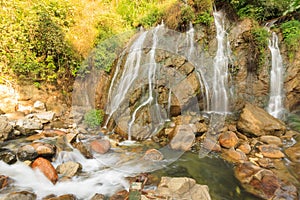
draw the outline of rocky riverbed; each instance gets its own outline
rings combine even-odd
[[[18,112],[2,114],[0,118],[1,157],[1,196],[5,199],[87,199],[103,199],[108,196],[112,199],[127,199],[131,193],[129,192],[130,184],[141,183],[136,189],[143,199],[166,199],[166,197],[196,199],[202,195],[202,199],[210,199],[208,187],[196,184],[195,180],[182,177],[174,178],[162,177],[159,185],[153,185],[152,190],[141,190],[146,185],[152,184],[147,172],[157,170],[164,164],[168,164],[168,160],[177,159],[186,151],[200,152],[204,149],[215,153],[235,166],[234,170],[235,176],[247,191],[263,199],[297,199],[298,195],[300,175],[298,170],[300,165],[299,156],[299,144],[295,141],[299,139],[299,133],[288,129],[283,122],[272,117],[262,109],[247,103],[237,120],[228,119],[223,127],[214,133],[218,137],[210,137],[210,125],[207,117],[192,114],[182,115],[173,118],[159,134],[153,137],[151,141],[122,146],[124,139],[118,135],[109,133],[99,129],[91,129],[82,122],[75,124],[67,120],[63,123],[58,123],[62,118],[56,116],[55,112],[48,111],[43,103],[39,101],[33,104],[31,113]],[[107,177],[106,184],[103,179],[90,182],[90,189],[82,193],[72,193],[72,189],[57,189],[64,184],[68,186],[68,182],[76,180],[79,187],[92,176],[101,176],[95,172],[106,168],[112,168],[123,173],[113,173],[108,170],[108,176],[115,176],[113,180],[120,183],[111,183],[111,177]],[[101,186],[111,187],[108,191],[98,194],[97,187],[93,187],[99,180]],[[35,191],[35,184],[39,184],[49,186],[53,191],[44,188],[39,191]],[[41,173],[47,180],[39,180],[34,173]],[[18,175],[28,179],[23,187]],[[174,151],[176,155],[170,157],[167,151]]]

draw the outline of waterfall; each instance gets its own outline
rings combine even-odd
[[[128,91],[137,77],[140,66],[142,51],[143,44],[147,34],[147,31],[144,31],[133,44],[130,48],[129,54],[128,54],[124,68],[124,69],[118,84],[117,83],[117,88],[113,89],[112,87],[115,86],[115,81],[116,77],[118,74],[121,63],[121,61],[118,62],[116,69],[117,70],[115,73],[110,86],[108,95],[110,100],[107,108],[106,111],[108,115],[105,125],[106,126],[109,120],[114,113],[119,107],[124,99]]]
[[[267,110],[271,115],[277,118],[281,118],[283,114],[284,109],[283,102],[283,72],[283,68],[282,59],[278,45],[278,38],[275,32],[272,33],[272,38],[269,42],[269,46],[268,46],[271,52],[272,62],[272,66],[270,80],[270,97],[268,105]]]
[[[228,57],[229,50],[228,52],[227,34],[225,29],[224,20],[222,13],[218,12],[213,12],[215,23],[217,34],[216,36],[217,40],[217,51],[216,55],[214,59],[213,70],[213,76],[211,104],[211,111],[221,113],[225,113],[229,111],[228,106],[227,81],[228,83],[228,65],[229,55]]]
[[[198,64],[197,60],[199,55],[196,49],[194,39],[195,41],[195,31],[193,26],[191,22],[190,23],[190,27],[188,31],[186,33],[186,41],[188,49],[188,53],[186,56],[188,61],[192,63],[195,63],[196,71],[196,72],[200,85],[201,94],[203,94],[205,102],[204,103],[204,108],[208,111],[210,107],[209,98],[209,89],[208,85],[206,81],[203,77],[203,73],[201,68]]]
[[[135,109],[128,124],[128,140],[131,140],[131,128],[135,121],[137,112],[142,108],[147,105],[151,105],[154,100],[154,107],[153,107],[156,117],[158,117],[158,121],[159,123],[161,122],[160,109],[156,98],[154,98],[154,83],[156,79],[156,76],[157,64],[155,60],[155,54],[158,41],[158,38],[157,33],[160,28],[164,26],[163,24],[156,26],[153,32],[153,37],[152,46],[150,52],[149,64],[148,69],[148,80],[149,94],[148,98]]]

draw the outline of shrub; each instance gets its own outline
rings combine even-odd
[[[282,32],[284,37],[284,41],[288,47],[291,51],[295,51],[298,49],[300,41],[300,21],[296,20],[292,20],[287,22],[286,22],[281,25]]]
[[[104,111],[102,110],[94,109],[90,109],[92,110],[87,111],[84,116],[84,123],[92,128],[95,128],[101,125],[102,121],[103,123]]]
[[[269,39],[270,37],[270,33],[266,30],[268,29],[262,28],[255,28],[251,31],[252,33],[254,42],[259,54],[259,63],[258,61],[259,66],[263,65],[263,63],[266,57],[266,53],[265,53],[268,46]]]

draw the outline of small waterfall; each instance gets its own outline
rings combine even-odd
[[[272,60],[272,67],[270,81],[270,97],[268,105],[267,110],[271,115],[277,118],[281,118],[283,114],[284,109],[283,102],[283,95],[284,97],[283,90],[283,68],[282,59],[278,45],[278,38],[275,32],[272,33],[272,38],[269,42],[269,46],[268,46],[271,52]]]
[[[228,79],[228,62],[229,58],[228,53],[228,46],[225,27],[223,14],[220,12],[214,12],[213,15],[214,15],[215,23],[217,34],[216,39],[217,37],[217,51],[216,55],[214,59],[213,84],[212,90],[211,105],[211,111],[215,112],[224,113],[229,112],[228,103],[227,85]]]
[[[205,100],[204,105],[205,103],[204,108],[208,111],[210,107],[209,98],[209,88],[207,82],[203,78],[202,74],[203,74],[201,67],[200,67],[197,65],[198,63],[196,59],[198,58],[198,52],[196,51],[195,42],[194,43],[195,37],[195,31],[191,22],[190,23],[190,27],[188,31],[186,33],[186,41],[188,49],[188,53],[186,56],[189,62],[195,63],[196,71],[197,75],[200,85],[201,94],[205,95],[204,100]]]
[[[150,55],[148,69],[148,80],[149,94],[148,98],[135,109],[131,117],[131,119],[128,125],[128,140],[131,140],[131,129],[136,119],[136,115],[138,111],[142,108],[147,105],[150,105],[155,101],[153,109],[154,109],[154,116],[155,114],[158,119],[159,124],[162,120],[162,118],[160,114],[160,109],[157,100],[154,96],[154,83],[156,79],[156,76],[157,64],[155,60],[155,54],[158,41],[158,39],[157,32],[158,32],[160,28],[164,26],[163,24],[156,26],[153,32],[153,37],[152,46],[150,51]]]
[[[141,57],[142,53],[142,47],[148,31],[144,31],[133,44],[130,48],[130,51],[126,60],[126,61],[123,72],[120,79],[116,89],[113,90],[114,83],[120,69],[121,62],[119,61],[117,65],[116,71],[112,80],[111,86],[110,86],[108,95],[110,100],[107,108],[106,111],[108,115],[105,125],[106,126],[111,117],[114,113],[119,107],[124,99],[128,91],[137,77],[140,66]]]

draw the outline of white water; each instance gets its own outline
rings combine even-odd
[[[114,85],[116,77],[118,73],[115,73],[115,74],[112,80],[113,80],[110,87],[108,96],[109,96],[110,101],[108,102],[108,106],[106,110],[107,114],[108,112],[108,117],[106,122],[105,125],[106,126],[109,120],[114,113],[119,107],[125,98],[125,96],[139,74],[138,74],[140,66],[142,51],[143,44],[147,34],[147,30],[146,32],[143,32],[133,44],[130,48],[130,51],[126,60],[126,61],[123,72],[115,89],[111,89],[116,85]],[[120,65],[117,69],[119,72],[119,70]]]
[[[228,106],[227,81],[228,83],[228,59],[229,61],[228,51],[227,34],[225,29],[224,18],[221,12],[215,12],[213,13],[217,34],[216,36],[217,40],[217,51],[216,55],[214,59],[213,80],[212,94],[211,101],[211,111],[214,112],[221,113],[225,113],[229,111]]]
[[[158,116],[158,121],[161,122],[161,118],[158,104],[156,99],[154,99],[154,93],[153,95],[154,86],[153,82],[154,83],[156,79],[156,74],[157,64],[155,60],[155,55],[158,39],[158,37],[157,32],[158,32],[160,28],[164,26],[165,25],[161,24],[156,27],[153,31],[153,37],[152,46],[150,52],[149,65],[143,67],[148,67],[147,71],[148,73],[148,80],[149,94],[148,98],[135,109],[128,124],[128,140],[131,140],[131,130],[133,125],[135,121],[137,112],[142,108],[147,105],[151,105],[152,101],[155,100],[154,108],[155,110],[154,112],[157,118]]]
[[[193,63],[195,59],[195,57],[197,58],[198,56],[195,45],[195,31],[193,27],[192,23],[190,23],[190,28],[186,33],[186,41],[188,48],[187,60]],[[200,84],[200,88],[201,94],[203,94],[205,96],[204,100],[205,100],[204,104],[205,104],[204,106],[206,110],[207,111],[208,111],[210,107],[209,98],[209,88],[207,83],[205,79],[204,80],[202,75],[203,73],[200,67],[196,67],[198,66],[197,64],[199,63],[195,63],[196,71],[197,76]]]
[[[152,171],[160,166],[158,165],[150,165],[146,162],[141,162],[141,156],[136,153],[108,153],[103,155],[97,154],[94,159],[87,159],[83,156],[75,148],[73,152],[61,151],[53,165],[55,167],[62,163],[69,161],[79,162],[82,166],[82,175],[74,177],[67,181],[58,182],[54,185],[38,170],[34,170],[22,162],[18,162],[12,165],[9,165],[0,160],[0,174],[8,176],[15,181],[11,184],[14,186],[14,190],[25,190],[34,192],[39,200],[50,194],[60,195],[67,194],[74,194],[79,199],[90,199],[95,193],[99,193],[110,196],[120,189],[124,189],[128,190],[130,185],[126,177],[134,176],[142,172]],[[0,197],[7,195],[3,193]]]
[[[284,95],[283,90],[283,66],[282,59],[278,45],[278,38],[275,32],[272,33],[272,38],[269,42],[269,48],[271,52],[272,60],[272,67],[270,79],[270,97],[268,105],[267,110],[271,115],[277,118],[281,118],[283,114],[284,111],[283,100]]]

